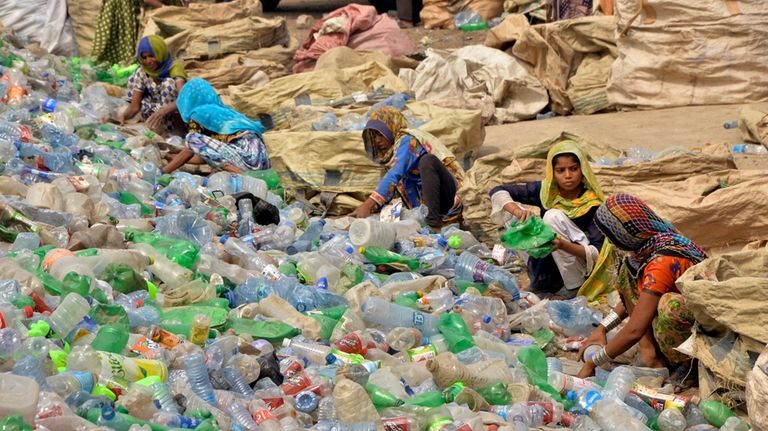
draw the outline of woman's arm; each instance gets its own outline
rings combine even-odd
[[[382,207],[393,198],[397,185],[415,162],[416,158],[415,154],[410,151],[410,142],[403,140],[412,138],[406,135],[397,146],[397,152],[394,156],[394,161],[393,165],[387,172],[379,183],[376,189],[365,202],[349,215],[353,217],[362,218],[368,217],[372,213],[376,206]]]
[[[641,293],[637,303],[634,307],[628,323],[605,347],[605,352],[609,358],[615,358],[625,352],[639,341],[646,333],[651,326],[656,315],[660,296],[651,292],[645,291]],[[589,359],[578,374],[579,377],[587,377],[593,375],[596,365]]]
[[[119,114],[117,119],[120,124],[122,124],[126,121],[132,118],[139,112],[141,105],[141,101],[143,97],[143,93],[138,91],[134,91],[130,102],[128,106]]]

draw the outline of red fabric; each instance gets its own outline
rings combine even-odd
[[[694,264],[691,260],[675,256],[665,256],[661,255],[654,258],[645,266],[642,277],[638,283],[638,293],[645,291],[661,296],[669,292],[680,293],[674,282]]]
[[[299,73],[313,70],[317,59],[324,53],[333,48],[341,46],[348,46],[354,49],[372,51],[380,51],[392,56],[406,55],[414,52],[416,48],[405,33],[400,29],[395,21],[385,15],[377,15],[375,7],[356,4],[351,4],[333,11],[313,25],[307,37],[295,54],[293,72]],[[327,20],[341,16],[349,17],[344,32],[315,36]]]

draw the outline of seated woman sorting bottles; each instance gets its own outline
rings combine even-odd
[[[623,302],[607,315],[599,326],[582,345],[582,351],[588,346],[597,344],[604,347],[587,360],[579,373],[580,378],[593,375],[596,367],[607,363],[638,343],[642,365],[648,367],[662,367],[685,362],[689,358],[674,349],[689,337],[695,319],[675,285],[675,281],[688,269],[706,258],[704,251],[692,241],[679,233],[672,224],[661,218],[640,199],[626,194],[615,194],[598,208],[595,219],[597,226],[616,247],[628,254],[621,265],[616,285]],[[619,325],[628,315],[630,320],[609,342],[606,338],[607,332]]]
[[[162,38],[158,36],[149,36],[141,39],[137,49],[137,56],[140,66],[128,80],[128,94],[129,104],[118,118],[118,122],[123,123],[140,113],[141,119],[146,122],[147,127],[160,134],[172,132],[180,133],[183,129],[183,124],[179,118],[176,103],[177,97],[187,79],[187,75],[182,64],[171,57],[167,46]]]
[[[428,208],[426,223],[432,228],[438,230],[444,225],[460,221],[463,207],[457,193],[463,179],[463,170],[456,161],[455,157],[437,138],[426,132],[416,129],[409,129],[406,118],[396,109],[388,106],[379,108],[372,112],[362,134],[366,151],[371,159],[378,164],[387,165],[389,169],[371,196],[350,215],[359,218],[368,217],[374,210],[379,210],[398,194],[401,198],[405,207],[410,209],[423,204]]]
[[[590,298],[608,288],[613,263],[611,247],[604,243],[604,236],[595,226],[594,215],[604,198],[586,157],[580,147],[574,141],[563,141],[553,146],[548,153],[544,180],[518,184],[504,184],[493,188],[490,192],[492,207],[490,217],[492,222],[503,226],[514,219],[525,220],[531,213],[520,204],[538,207],[541,212],[543,221],[556,232],[557,237],[553,242],[554,250],[551,255],[541,259],[530,257],[527,262],[529,276],[531,281],[530,290],[537,294],[549,296],[553,294],[567,298],[573,298],[582,286],[591,292]]]
[[[189,132],[186,136],[186,147],[172,158],[168,164],[162,168],[162,173],[170,173],[189,162],[195,164],[205,163],[213,167],[235,173],[242,173],[246,171],[270,169],[270,164],[265,144],[262,139],[264,129],[260,122],[253,120],[223,104],[215,89],[204,79],[194,78],[183,87],[179,95],[177,106],[182,119],[189,126]]]

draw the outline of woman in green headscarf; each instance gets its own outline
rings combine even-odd
[[[554,293],[564,297],[573,297],[578,293],[593,299],[609,288],[614,265],[610,245],[604,241],[604,236],[596,227],[594,217],[598,207],[605,200],[587,159],[580,147],[574,141],[566,140],[553,146],[548,153],[545,180],[518,184],[503,184],[490,190],[492,204],[491,221],[503,225],[515,219],[524,220],[532,213],[520,204],[539,208],[543,221],[557,233],[552,254],[542,259],[529,258],[528,267],[532,292],[548,294]]]
[[[176,99],[188,76],[181,63],[173,60],[166,44],[160,36],[150,36],[142,38],[137,49],[137,55],[140,66],[128,80],[128,97],[131,103],[118,118],[120,123],[133,117],[139,112],[149,128],[161,134],[175,130],[179,133],[183,127],[177,113]]]

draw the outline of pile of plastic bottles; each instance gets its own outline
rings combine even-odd
[[[218,172],[206,177],[183,173],[159,175],[160,145],[174,147],[178,138],[163,139],[143,130],[118,128],[98,121],[115,103],[90,85],[70,100],[37,94],[27,72],[3,69],[16,95],[0,105],[0,192],[0,429],[79,430],[194,430],[482,431],[505,426],[520,431],[545,425],[580,430],[745,430],[749,427],[722,403],[672,394],[662,384],[669,371],[621,366],[586,380],[573,377],[579,362],[553,357],[560,350],[575,350],[602,316],[583,300],[547,301],[520,290],[514,273],[521,268],[519,258],[499,245],[491,249],[454,225],[437,232],[424,228],[424,208],[399,211],[393,220],[312,218],[310,209],[296,203],[285,205],[279,176],[272,170],[242,175]]]
[[[415,116],[413,112],[405,107],[410,97],[407,93],[397,93],[383,99],[372,106],[364,116],[354,112],[345,114],[339,117],[333,112],[326,113],[316,122],[312,122],[312,131],[360,131],[364,129],[367,120],[371,113],[376,109],[383,106],[391,106],[401,111],[406,118],[410,127],[417,128],[424,124],[426,121]]]

